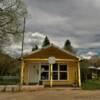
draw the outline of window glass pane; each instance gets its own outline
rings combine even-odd
[[[67,80],[67,72],[60,72],[60,80]]]
[[[53,72],[53,80],[58,80],[58,72]]]
[[[49,72],[42,72],[41,75],[41,79],[44,80],[48,80],[49,78]]]
[[[41,68],[42,72],[45,71],[49,71],[49,65],[41,65]]]
[[[58,64],[53,64],[53,71],[58,71]]]
[[[61,64],[60,67],[60,71],[67,71],[67,65],[65,64]]]

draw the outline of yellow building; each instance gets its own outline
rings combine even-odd
[[[77,84],[77,86],[81,86],[80,73],[80,68],[79,59],[73,54],[69,53],[69,52],[62,49],[52,44],[51,45],[35,51],[30,54],[23,57],[21,69],[21,84],[41,84],[45,86],[70,86],[74,84]]]

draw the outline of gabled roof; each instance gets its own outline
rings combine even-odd
[[[22,58],[26,59],[29,58],[32,59],[32,58],[36,59],[34,58],[38,59],[39,58],[40,59],[47,58],[51,56],[54,56],[55,58],[64,59],[74,59],[78,60],[78,58],[73,54],[65,50],[60,48],[57,46],[53,44],[50,44],[50,45],[37,50],[32,52],[32,53],[27,55]]]

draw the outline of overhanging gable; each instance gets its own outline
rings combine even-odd
[[[65,50],[58,47],[52,44],[51,45],[43,48],[35,51],[28,55],[24,56],[24,59],[47,59],[52,56],[53,56],[57,59],[73,59],[78,60],[78,58],[73,54],[67,51],[65,51]]]

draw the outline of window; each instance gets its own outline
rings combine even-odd
[[[59,70],[60,68],[59,73],[60,80],[67,80],[67,64],[61,64],[58,66],[60,67]]]
[[[49,71],[49,65],[47,64],[48,65],[44,64],[46,65],[41,65],[42,72],[43,71]]]
[[[53,71],[58,71],[58,64],[53,64]]]
[[[49,65],[48,64],[44,64],[42,65],[41,66],[41,80],[48,80],[49,78]]]
[[[53,72],[53,80],[58,80],[58,72]]]
[[[53,80],[58,80],[58,64],[53,64]]]
[[[67,65],[65,64],[60,64],[60,71],[67,71]]]
[[[48,79],[49,75],[48,77],[49,73],[50,72],[42,72],[41,75],[41,79],[44,80],[48,80]]]
[[[53,64],[53,80],[67,80],[67,64]]]
[[[53,76],[53,80],[67,80],[67,76],[68,78],[67,73],[67,64],[59,64],[55,63],[57,64],[53,64],[53,74],[52,72]],[[49,64],[42,64],[41,67],[41,80],[49,80],[50,78],[50,71]]]

